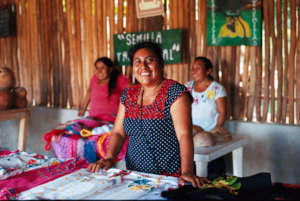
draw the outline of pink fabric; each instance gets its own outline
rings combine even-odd
[[[91,88],[91,92],[89,116],[98,118],[98,119],[106,121],[111,121],[112,123],[115,119],[120,101],[120,97],[129,82],[129,79],[122,75],[119,75],[119,76],[117,80],[115,91],[114,89],[112,93],[109,98],[108,95],[108,84],[106,84],[102,85],[98,84],[98,79],[96,75],[94,75],[91,79],[90,84]]]
[[[0,199],[8,199],[11,197],[24,191],[53,180],[66,174],[71,173],[81,168],[86,168],[88,164],[87,164],[86,160],[69,160],[62,163],[56,164],[49,167],[31,170],[4,180],[0,180]]]
[[[82,119],[77,119],[73,120],[74,122],[79,123],[91,128],[97,127],[101,126],[105,124],[105,122],[100,122],[99,120],[95,120],[86,118],[80,118]]]
[[[78,141],[81,137],[82,136],[76,135],[64,135],[62,136],[61,136],[59,141],[52,141],[51,145],[54,153],[57,158],[65,160],[77,157]],[[81,156],[80,158],[82,158]]]
[[[60,159],[66,160],[72,158],[70,151],[70,140],[71,140],[70,136],[66,135],[64,135],[60,137],[59,141],[52,141],[51,144],[53,151],[56,157]]]
[[[0,151],[0,156],[6,156],[12,153],[20,152],[18,151],[20,150],[16,150],[12,152],[13,151],[7,150],[4,150]]]
[[[70,136],[71,148],[70,150],[71,154],[70,152],[71,157],[76,157],[77,155],[77,143],[79,138],[81,138],[81,136],[76,135],[72,135]]]

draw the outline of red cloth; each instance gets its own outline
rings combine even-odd
[[[129,82],[129,79],[122,75],[118,75],[116,86],[111,95],[108,98],[108,84],[104,84],[102,85],[98,84],[98,78],[95,74],[91,79],[90,84],[91,90],[90,105],[89,116],[97,118],[101,120],[113,122],[115,119],[120,101],[120,97]]]
[[[49,151],[51,148],[51,140],[54,135],[57,135],[62,134],[66,131],[65,130],[59,129],[56,129],[52,130],[49,132],[45,134],[44,133],[43,139],[45,142],[44,150],[47,151]]]

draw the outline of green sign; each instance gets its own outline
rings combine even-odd
[[[129,65],[128,51],[131,47],[139,42],[146,41],[152,41],[157,43],[161,46],[163,53],[163,57],[166,64],[172,64],[181,62],[182,45],[182,29],[174,29],[172,30],[151,31],[147,32],[136,32],[126,33],[114,34],[114,55],[115,61],[117,61],[119,65]]]
[[[261,0],[207,0],[207,35],[207,46],[235,46],[239,45],[260,46],[262,39],[262,35],[261,4]]]

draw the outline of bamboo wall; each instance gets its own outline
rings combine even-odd
[[[94,70],[93,61],[100,56],[113,56],[113,44],[112,37],[113,33],[144,31],[179,28],[183,28],[183,60],[182,64],[165,65],[165,76],[184,83],[190,79],[190,70],[192,59],[196,56],[206,56],[214,62],[214,77],[225,86],[228,94],[228,118],[249,121],[270,122],[288,124],[300,124],[300,79],[295,79],[300,77],[300,13],[299,0],[263,0],[263,19],[264,39],[262,47],[239,46],[228,46],[220,47],[206,46],[206,0],[170,0],[168,5],[165,1],[166,15],[156,17],[137,19],[135,13],[135,5],[134,0],[118,0],[114,2],[110,0],[1,0],[0,5],[14,3],[17,8],[17,37],[0,38],[0,66],[7,66],[15,70],[18,85],[25,87],[28,91],[28,97],[30,104],[35,105],[65,108],[77,108],[87,88]],[[131,71],[130,67],[125,67],[125,74],[130,77]]]

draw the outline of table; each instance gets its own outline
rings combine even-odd
[[[27,129],[28,124],[28,120],[30,115],[31,108],[22,108],[20,109],[14,109],[4,110],[0,110],[0,121],[7,120],[16,119],[20,119],[19,126],[18,147],[18,149],[22,151],[25,151],[26,147]]]
[[[217,144],[217,145],[209,147],[195,147],[194,150],[194,159],[196,166],[196,175],[199,176],[206,177],[208,169],[207,171],[208,162],[232,152],[233,171],[233,175],[235,176],[242,177],[243,175],[243,146],[244,146],[250,142],[249,137],[245,136],[233,136],[233,139],[229,142]]]

